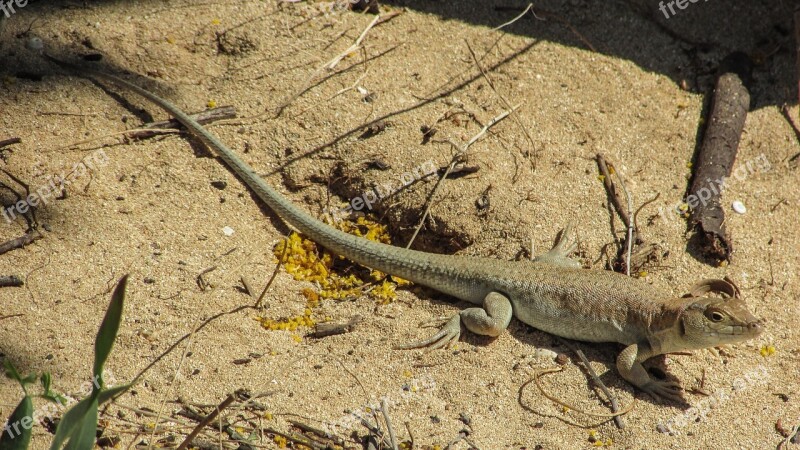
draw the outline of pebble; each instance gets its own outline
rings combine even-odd
[[[26,40],[25,45],[29,50],[38,51],[43,50],[44,46],[43,42],[40,37],[35,36],[31,36]]]
[[[557,353],[555,351],[548,349],[542,348],[540,348],[535,350],[534,356],[537,358],[543,358],[548,359],[552,361],[553,360],[557,357]]]
[[[732,202],[732,206],[733,210],[738,213],[741,214],[745,214],[747,210],[745,206],[741,201],[737,200]]]
[[[232,236],[234,233],[234,229],[228,226],[224,226],[226,227],[223,227],[222,232],[227,236]]]

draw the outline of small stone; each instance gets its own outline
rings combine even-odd
[[[234,229],[228,226],[224,226],[222,230],[223,234],[224,234],[227,236],[232,236],[234,233]]]
[[[44,46],[43,41],[37,36],[32,36],[26,40],[25,45],[29,50],[38,51],[36,52],[43,50]]]
[[[745,206],[741,201],[737,200],[732,202],[732,207],[735,212],[741,214],[745,214],[747,210]]]
[[[540,348],[535,351],[535,354],[534,354],[536,358],[542,358],[550,360],[555,360],[558,356],[558,355],[555,351],[548,349],[542,348]]]

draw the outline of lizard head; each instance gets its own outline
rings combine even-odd
[[[742,342],[759,336],[764,330],[763,323],[750,312],[740,294],[739,290],[731,281],[727,280],[704,280],[696,284],[682,300],[686,302],[680,316],[679,324],[684,341],[693,348],[705,348]],[[709,292],[720,292],[727,295],[726,297],[699,297]]]

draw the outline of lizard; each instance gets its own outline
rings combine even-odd
[[[400,349],[444,347],[459,340],[462,326],[479,335],[496,337],[505,331],[513,317],[535,328],[560,337],[589,342],[616,342],[625,346],[616,359],[616,368],[621,377],[655,399],[682,401],[680,383],[652,378],[641,363],[657,355],[739,343],[759,336],[764,330],[764,323],[752,314],[734,286],[720,280],[705,280],[697,284],[688,297],[677,297],[661,291],[643,281],[612,271],[586,269],[568,256],[576,246],[568,240],[569,227],[563,230],[550,251],[531,260],[507,261],[483,257],[437,254],[383,244],[346,233],[317,219],[294,204],[263,180],[252,167],[204,127],[171,102],[125,79],[100,71],[70,64],[48,57],[52,61],[84,74],[108,81],[143,96],[170,114],[215,153],[252,192],[283,220],[319,245],[358,264],[420,284],[474,305],[450,317],[436,334],[421,341],[394,347]],[[711,291],[727,292],[728,296],[701,296]]]

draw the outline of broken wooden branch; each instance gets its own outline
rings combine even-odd
[[[697,231],[703,253],[719,262],[730,259],[733,248],[730,237],[725,228],[725,217],[720,198],[726,180],[731,174],[750,103],[749,86],[752,64],[748,56],[741,52],[735,52],[726,57],[721,63],[703,139],[695,160],[693,179],[686,201],[690,210],[689,227]]]

